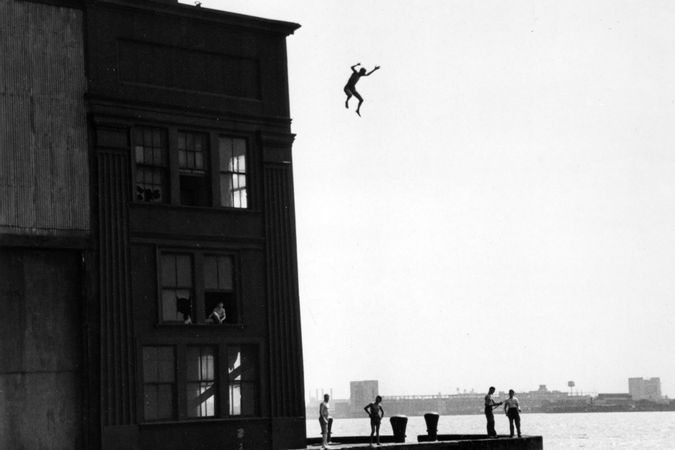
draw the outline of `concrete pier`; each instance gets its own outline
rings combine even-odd
[[[418,436],[418,442],[395,443],[392,436],[381,436],[380,440],[382,444],[380,448],[403,450],[444,450],[449,449],[458,450],[543,450],[543,440],[541,436],[524,436],[520,438],[510,438],[506,435],[495,438],[489,438],[483,435],[439,435],[437,441],[429,442],[423,442],[429,437],[425,435]],[[332,437],[328,449],[344,450],[369,448],[369,436],[351,436],[339,437]],[[316,450],[321,448],[321,438],[308,439],[306,448],[297,450]]]

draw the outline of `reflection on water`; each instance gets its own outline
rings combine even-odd
[[[636,412],[632,413],[619,412],[613,413],[528,414],[521,414],[523,435],[543,435],[545,450],[561,450],[578,449],[595,450],[618,449],[675,449],[675,412]],[[485,417],[480,415],[468,416],[441,416],[437,431],[442,434],[478,434],[485,433]],[[333,427],[333,436],[358,435],[370,435],[369,419],[365,418],[359,419],[335,419]],[[426,427],[423,417],[409,417],[407,429],[407,440],[415,441],[418,434],[426,434]],[[496,414],[496,429],[499,434],[508,434],[508,422],[505,415]],[[307,420],[307,437],[320,437],[320,429],[317,419]],[[381,434],[392,435],[392,429],[386,417],[382,425]]]

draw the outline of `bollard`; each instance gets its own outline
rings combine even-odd
[[[427,426],[427,431],[428,435],[431,440],[437,440],[437,433],[439,417],[439,413],[432,412],[424,414],[424,418]]]
[[[398,443],[405,443],[407,422],[408,420],[407,416],[401,415],[397,415],[390,417],[390,421],[392,428],[394,436],[394,441]]]

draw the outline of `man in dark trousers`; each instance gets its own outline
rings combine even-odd
[[[501,402],[495,403],[492,397],[495,391],[495,387],[491,386],[485,398],[485,406],[484,410],[487,421],[487,433],[489,437],[497,437],[497,434],[495,430],[495,421],[493,411],[493,409],[497,407],[503,403]]]
[[[520,420],[520,414],[521,410],[519,404],[518,399],[514,396],[515,392],[511,389],[509,392],[509,397],[504,403],[504,409],[507,415],[509,422],[510,433],[510,437],[514,437],[514,421],[517,431],[517,435],[519,439],[521,437]]]

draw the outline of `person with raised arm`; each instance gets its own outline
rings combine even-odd
[[[364,100],[358,92],[355,87],[360,78],[366,76],[370,76],[374,72],[380,68],[380,66],[375,66],[374,69],[369,72],[367,72],[365,68],[361,67],[357,72],[356,67],[360,66],[360,62],[352,66],[351,67],[352,73],[345,86],[344,91],[348,97],[345,102],[345,106],[348,110],[349,106],[349,101],[352,96],[356,97],[359,101],[356,112],[360,117],[360,108]]]
[[[495,408],[502,404],[502,402],[497,403],[493,400],[492,396],[495,391],[495,387],[491,386],[484,400],[484,411],[487,421],[487,433],[489,437],[497,437],[497,434],[495,430],[495,422],[493,410]]]

